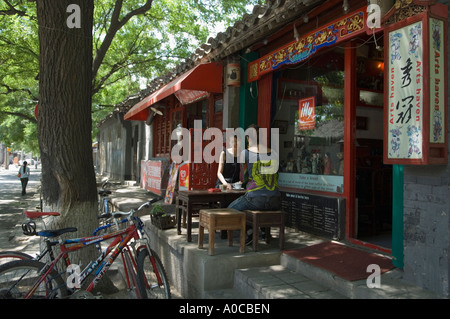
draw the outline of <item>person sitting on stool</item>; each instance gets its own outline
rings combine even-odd
[[[247,210],[280,210],[281,206],[280,192],[278,186],[278,154],[276,154],[269,148],[259,140],[259,127],[255,125],[250,125],[249,128],[255,131],[247,135],[248,148],[243,151],[241,156],[244,156],[245,161],[244,168],[244,182],[248,180],[246,187],[246,193],[231,203],[228,207],[234,209],[242,211]],[[252,241],[252,229],[248,229],[246,244],[249,245]]]

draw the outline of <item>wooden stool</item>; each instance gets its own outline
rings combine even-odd
[[[199,228],[198,247],[203,249],[204,229],[207,228],[209,233],[209,255],[214,255],[215,235],[215,230],[228,230],[228,242],[229,246],[232,246],[232,230],[238,229],[241,231],[240,238],[240,253],[244,253],[245,247],[245,233],[246,217],[245,213],[234,209],[222,208],[217,209],[203,209],[199,211]]]
[[[247,225],[252,226],[253,230],[253,250],[257,252],[257,247],[259,231],[259,228],[266,228],[266,243],[270,243],[270,227],[279,227],[279,246],[281,250],[284,248],[284,239],[285,217],[285,213],[282,211],[252,211],[246,210],[246,219]]]

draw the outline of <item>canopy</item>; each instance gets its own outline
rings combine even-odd
[[[145,98],[134,106],[125,114],[124,119],[127,120],[136,120],[147,121],[150,106],[173,94],[178,98],[183,105],[191,103],[207,94],[207,92],[218,93],[222,93],[223,69],[223,65],[216,63],[208,63],[204,64],[200,64],[182,75]]]

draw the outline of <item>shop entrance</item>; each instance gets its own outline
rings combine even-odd
[[[375,44],[367,44],[357,48],[357,87],[359,99],[356,105],[356,118],[354,119],[356,128],[355,144],[356,148],[355,157],[356,175],[355,184],[355,223],[354,238],[361,241],[388,249],[392,248],[392,165],[383,165],[383,158],[383,80],[384,64],[383,51],[377,50]],[[382,39],[377,40],[382,44]]]
[[[356,238],[362,241],[386,248],[391,248],[392,244],[392,166],[382,164],[382,149],[383,141],[375,139],[358,139],[356,154],[356,202],[355,207],[356,215],[355,230]]]

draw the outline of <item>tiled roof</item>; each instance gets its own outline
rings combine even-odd
[[[126,99],[117,105],[114,112],[125,112],[139,101],[152,93],[182,74],[190,70],[197,64],[214,61],[220,61],[228,56],[232,55],[243,50],[251,45],[262,41],[285,25],[290,23],[313,8],[326,1],[323,0],[268,0],[266,5],[256,5],[250,14],[245,14],[241,20],[235,22],[233,26],[228,27],[226,31],[220,32],[214,37],[210,37],[207,42],[198,47],[190,57],[178,65],[170,72],[151,81],[147,88],[136,94]]]

